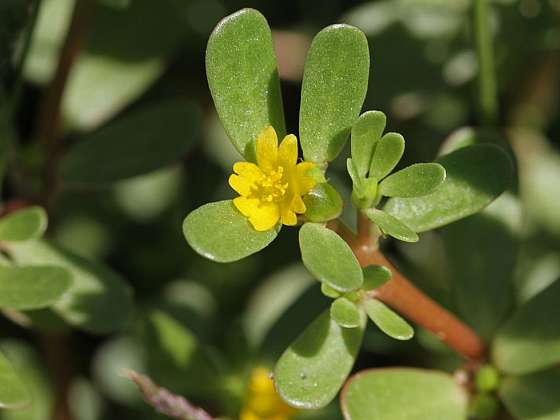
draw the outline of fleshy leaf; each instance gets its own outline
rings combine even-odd
[[[323,225],[311,223],[307,223],[300,229],[299,236],[299,240],[303,262],[306,267],[319,281],[324,282],[336,290],[343,292],[348,292],[359,288],[363,282],[363,274],[357,259],[348,244],[337,234]]]
[[[358,373],[349,380],[344,389],[341,396],[342,409],[345,420],[426,420],[430,419],[467,420],[467,408],[468,398],[466,394],[450,375],[435,371],[417,369],[397,368],[368,369]]]
[[[484,208],[504,191],[510,183],[512,172],[512,164],[508,155],[495,145],[487,144],[480,144],[461,148],[436,160],[446,169],[446,181],[432,193],[423,197],[407,198],[395,198],[388,201],[384,208],[385,211],[398,218],[416,232],[421,232],[440,227],[473,214]]]
[[[373,208],[365,210],[365,215],[376,224],[377,224],[381,231],[385,234],[406,242],[417,242],[419,239],[418,235],[406,225],[398,219],[387,213],[378,209]]]
[[[343,206],[343,201],[336,189],[327,183],[319,183],[307,194],[303,198],[306,208],[305,217],[308,221],[315,222],[325,222],[336,218],[341,214]]]
[[[557,321],[560,317],[560,280],[556,280],[552,285],[542,291],[522,306],[505,324],[498,332],[493,346],[493,358],[498,368],[507,373],[514,374],[523,374],[546,368],[560,362],[560,329]]]
[[[364,281],[363,288],[366,290],[372,290],[377,288],[381,286],[387,282],[391,279],[392,275],[391,271],[387,267],[380,265],[370,265],[363,268]]]
[[[392,197],[417,197],[424,196],[431,193],[445,181],[445,171],[444,167],[436,163],[418,163],[403,169],[385,178],[379,185],[380,192],[383,196]]]
[[[360,326],[361,320],[361,315],[359,310],[355,303],[351,301],[345,297],[340,297],[334,301],[331,305],[330,310],[330,314],[331,318],[340,326],[344,328],[355,328]]]
[[[352,126],[358,117],[367,91],[370,57],[367,39],[359,29],[348,25],[336,24],[323,29],[315,36],[307,56],[304,70],[300,114],[300,138],[305,159],[319,164],[332,160],[339,154],[348,138]]]
[[[367,175],[375,148],[382,135],[386,125],[386,117],[384,113],[380,111],[367,111],[360,116],[353,125],[351,131],[351,155],[357,169],[358,174],[362,177]]]
[[[376,299],[367,299],[364,303],[364,307],[369,317],[384,333],[397,340],[408,340],[412,338],[414,334],[413,328],[401,317],[391,309],[381,302]]]
[[[351,370],[360,347],[363,337],[365,318],[359,328],[343,328],[330,318],[327,310],[311,324],[283,354],[275,367],[274,376],[277,391],[284,400],[291,405],[299,408],[312,409],[322,408],[332,401],[343,384]]]
[[[0,219],[0,241],[22,241],[39,238],[45,231],[47,227],[47,217],[46,212],[40,207],[32,206],[7,215]]]
[[[231,200],[225,200],[204,205],[190,213],[184,220],[183,231],[186,239],[190,246],[199,254],[211,260],[219,262],[233,262],[260,251],[268,245],[277,237],[278,229],[261,232],[255,230],[246,217],[236,210]]]
[[[72,282],[70,273],[60,267],[48,266],[18,267],[16,266],[0,266],[0,307],[21,310],[40,309],[54,304],[64,293],[70,287]]]
[[[383,179],[393,170],[400,160],[404,152],[405,146],[405,141],[402,135],[395,133],[386,133],[381,139],[377,145],[371,162],[371,166],[369,171],[369,175],[378,179]]]
[[[15,409],[22,408],[31,402],[30,396],[19,378],[10,363],[2,353],[0,353],[0,409]]]
[[[153,171],[177,161],[190,147],[198,137],[200,113],[196,107],[188,101],[176,99],[150,106],[124,117],[92,134],[74,146],[62,159],[62,176],[65,182],[71,184],[105,184]]]
[[[556,420],[560,419],[560,398],[558,398],[558,391],[560,388],[560,368],[553,369],[522,376],[510,376],[503,379],[499,391],[500,397],[511,414],[518,420]]]
[[[243,9],[223,19],[216,27],[209,38],[206,54],[206,69],[210,89],[218,114],[228,136],[239,152],[248,160],[255,161],[255,142],[258,135],[266,126],[273,126],[281,139],[285,133],[285,126],[276,56],[273,48],[271,31],[264,16],[254,9]]]

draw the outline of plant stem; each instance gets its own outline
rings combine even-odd
[[[481,121],[485,126],[490,127],[495,126],[497,115],[497,91],[495,74],[494,57],[492,38],[490,32],[488,10],[488,0],[474,0],[473,6],[473,27],[479,68],[478,83],[478,91],[479,109]]]
[[[376,236],[371,234],[372,230],[372,223],[359,211],[358,220],[358,234],[354,235],[342,224],[329,224],[331,228],[337,231],[340,235],[351,247],[362,267],[374,264],[384,265],[392,271],[392,279],[384,285],[372,291],[371,296],[384,302],[410,320],[431,332],[464,358],[478,362],[484,361],[485,355],[485,346],[481,339],[472,329],[417,288],[397,270],[393,264],[383,255],[379,249]]]

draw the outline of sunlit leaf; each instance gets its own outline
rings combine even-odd
[[[355,303],[345,297],[340,297],[333,301],[330,308],[330,314],[331,318],[340,326],[346,328],[355,328],[360,326],[361,320],[361,314],[358,308]]]
[[[385,234],[406,242],[416,242],[420,239],[417,234],[405,224],[398,219],[387,213],[378,209],[373,208],[365,210],[365,213],[369,219],[373,221],[381,230]]]
[[[439,187],[445,181],[445,170],[440,164],[434,163],[418,163],[403,169],[385,178],[379,185],[380,195],[391,197],[418,197],[428,195]],[[397,156],[396,153],[393,158]]]
[[[367,299],[363,304],[366,311],[369,317],[384,333],[397,340],[408,340],[412,338],[414,334],[413,328],[403,318],[377,299]]]
[[[327,183],[319,183],[308,193],[303,198],[306,207],[305,216],[306,220],[313,222],[325,222],[336,218],[341,214],[343,206],[343,201],[336,189]]]
[[[45,232],[47,225],[47,216],[45,212],[41,207],[34,206],[32,207],[28,207],[0,218],[0,240],[5,241],[23,241],[40,237]]]
[[[372,290],[381,286],[390,280],[392,276],[391,271],[387,267],[379,265],[370,265],[363,268],[364,282],[363,286],[365,290]]]
[[[28,393],[17,374],[13,369],[10,363],[2,353],[0,353],[0,408],[13,409],[21,408],[30,403],[30,398]]]
[[[382,179],[388,175],[393,170],[400,160],[404,152],[405,146],[405,141],[401,134],[395,133],[386,133],[380,140],[375,149],[371,162],[371,166],[369,172],[370,176],[378,179]]]
[[[357,169],[358,174],[364,178],[368,172],[374,151],[381,136],[385,128],[386,122],[386,117],[384,113],[380,111],[367,111],[360,116],[353,125],[351,131],[351,155]]]

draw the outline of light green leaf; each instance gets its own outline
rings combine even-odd
[[[344,389],[341,398],[343,414],[346,420],[433,420],[439,419],[452,420],[467,420],[468,394],[460,387],[450,375],[441,372],[418,369],[397,368],[368,369],[358,373],[351,378]]]
[[[311,223],[307,223],[300,229],[299,236],[299,240],[303,262],[306,267],[319,281],[324,282],[336,290],[343,292],[348,292],[359,288],[363,282],[363,273],[356,257],[346,242],[333,231],[322,225]]]
[[[285,127],[276,57],[273,48],[271,32],[267,22],[263,15],[254,9],[243,9],[222,20],[213,31],[208,42],[206,57],[206,68],[209,85],[219,117],[230,139],[239,152],[248,160],[255,161],[255,142],[258,135],[269,124],[275,128],[280,139],[285,135]]]
[[[17,266],[0,266],[0,307],[21,310],[40,309],[51,305],[58,301],[67,289],[68,290],[72,283],[70,272],[58,267],[50,266],[16,267]]]
[[[461,148],[436,160],[446,169],[446,180],[435,192],[423,197],[390,199],[387,203],[384,210],[399,219],[416,232],[421,232],[443,226],[473,214],[485,207],[505,190],[510,183],[512,172],[512,166],[511,161],[507,154],[498,147],[490,144],[480,144]]]
[[[132,309],[132,298],[130,289],[121,276],[100,263],[86,259],[62,248],[41,240],[18,243],[9,243],[9,251],[16,263],[24,265],[57,265],[71,273],[72,279],[72,285],[51,309],[68,323],[76,327],[95,333],[107,333],[123,328],[129,320]]]
[[[5,241],[23,241],[37,238],[43,235],[47,227],[47,217],[46,212],[40,207],[32,206],[7,215],[0,219],[0,240]]]
[[[557,368],[528,375],[520,376],[513,376],[505,377],[502,382],[499,391],[500,397],[511,414],[518,420],[560,420],[560,398],[558,398],[558,391],[560,388],[560,369]]]
[[[444,182],[446,176],[444,167],[436,163],[420,163],[414,164],[391,175],[384,179],[379,185],[380,192],[383,196],[392,197],[418,197],[427,195],[431,193]]]
[[[307,409],[315,409],[324,407],[334,398],[346,379],[351,370],[360,347],[364,330],[364,319],[359,328],[343,328],[330,318],[327,310],[312,323],[284,353],[279,360],[274,371],[274,379],[278,393],[286,402],[295,407]]]
[[[360,116],[353,125],[351,131],[351,154],[352,158],[355,163],[358,173],[362,178],[366,176],[368,172],[374,151],[385,128],[386,124],[386,117],[384,113],[380,111],[367,111]]]
[[[362,178],[359,173],[357,166],[352,158],[348,158],[346,162],[347,164],[347,171],[351,178],[353,183],[354,189],[358,191],[361,191],[363,187],[362,186]]]
[[[395,133],[386,133],[380,140],[374,152],[369,171],[369,175],[380,180],[386,177],[393,170],[400,160],[404,152],[405,146],[405,141],[402,135]]]
[[[22,408],[31,402],[29,395],[23,384],[12,367],[10,363],[2,353],[0,353],[0,409],[13,409]]]
[[[200,113],[196,107],[189,102],[181,99],[174,99],[149,106],[124,117],[87,137],[70,150],[63,158],[61,166],[63,180],[69,184],[105,184],[153,171],[177,161],[192,145],[198,136]]]
[[[392,277],[392,273],[387,267],[379,265],[370,265],[363,268],[364,281],[363,288],[366,290],[372,290],[377,288],[388,282]]]
[[[349,25],[337,24],[325,28],[315,36],[307,56],[304,70],[300,114],[300,138],[305,159],[317,163],[333,160],[340,152],[346,142],[352,126],[359,115],[367,90],[370,56],[366,36],[358,29]]]
[[[319,183],[307,194],[303,198],[306,208],[305,216],[306,220],[313,222],[326,222],[336,218],[341,214],[343,206],[343,202],[341,197],[334,187],[327,183]]]
[[[345,297],[340,297],[333,301],[330,308],[330,315],[333,320],[340,326],[344,328],[355,328],[360,326],[361,320],[361,313],[356,304]]]
[[[365,215],[376,224],[377,224],[381,231],[385,234],[406,242],[416,242],[420,239],[417,234],[405,224],[398,219],[387,213],[378,209],[373,208],[365,210]]]
[[[558,280],[545,289],[522,306],[505,324],[498,332],[493,347],[493,358],[498,368],[507,373],[514,374],[523,374],[546,368],[560,362],[560,329],[556,320],[560,319],[560,281]]]
[[[245,216],[238,212],[231,200],[225,200],[204,205],[190,213],[185,219],[183,225],[183,232],[188,243],[199,254],[211,260],[219,262],[233,262],[260,251],[272,242],[276,238],[279,229],[275,228],[264,232],[256,231]]]
[[[364,303],[364,307],[369,317],[384,333],[397,340],[408,340],[412,338],[414,334],[413,328],[401,317],[383,303],[375,299],[367,299]]]
[[[326,296],[335,299],[341,296],[341,293],[331,287],[327,284],[325,283],[321,283],[321,293]]]

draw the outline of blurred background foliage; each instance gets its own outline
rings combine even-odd
[[[195,254],[185,243],[180,227],[185,214],[206,202],[233,197],[225,181],[238,157],[216,117],[205,76],[204,57],[207,38],[219,19],[243,7],[257,7],[267,18],[272,28],[279,66],[288,132],[297,133],[301,80],[305,55],[314,34],[329,23],[347,22],[366,32],[372,54],[372,72],[364,110],[379,109],[388,115],[388,131],[399,131],[408,141],[403,164],[434,159],[445,140],[459,128],[479,124],[476,94],[478,67],[470,21],[471,3],[467,0],[322,0],[291,1],[189,0],[96,0],[91,11],[82,48],[71,70],[62,100],[60,188],[49,209],[50,241],[88,259],[104,262],[118,273],[119,280],[106,286],[103,308],[113,307],[114,313],[98,313],[103,320],[63,321],[52,312],[8,313],[1,321],[0,347],[32,390],[34,404],[23,411],[1,411],[1,419],[47,420],[58,393],[68,391],[71,412],[76,420],[157,418],[122,372],[125,367],[148,373],[159,383],[216,413],[236,415],[247,396],[246,386],[252,367],[270,366],[293,339],[329,302],[300,263],[295,230],[285,229],[284,235],[261,253],[228,265],[215,264]],[[499,131],[488,134],[507,140],[517,159],[519,183],[482,213],[434,232],[423,234],[418,244],[383,243],[404,272],[433,297],[457,313],[488,339],[511,309],[545,288],[560,276],[560,46],[560,0],[494,0],[491,5],[499,100]],[[2,196],[5,207],[22,200],[42,203],[43,169],[50,157],[37,139],[42,100],[54,75],[76,0],[41,0],[22,79],[18,77],[19,56],[37,4],[32,0],[1,0],[0,7],[0,134],[7,173]],[[421,330],[413,342],[395,342],[369,327],[356,368],[395,365],[427,366],[453,370],[461,361]],[[343,160],[333,162],[332,182],[350,194]],[[324,419],[342,418],[335,403],[324,412],[304,415]]]

